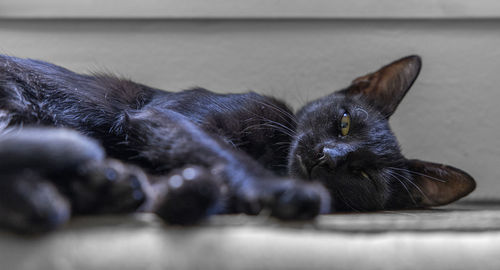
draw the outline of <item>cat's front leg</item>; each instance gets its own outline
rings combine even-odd
[[[235,186],[229,178],[224,177],[227,169],[221,163],[209,169],[194,165],[188,165],[180,169],[175,169],[167,175],[155,179],[152,185],[155,202],[151,210],[171,224],[178,224],[185,225],[197,223],[211,214],[230,213],[244,213],[252,215],[257,215],[265,209],[272,216],[285,220],[305,220],[313,218],[318,214],[328,212],[330,204],[329,195],[321,185],[316,185],[289,179],[275,178],[256,178],[249,174],[242,184]]]
[[[223,198],[216,200],[209,200],[212,205],[208,204],[199,209],[201,216],[207,216],[215,204],[223,203],[219,210],[231,212],[243,212],[251,214],[257,214],[263,209],[269,209],[272,216],[284,219],[310,219],[321,213],[328,212],[330,205],[330,199],[327,191],[323,186],[285,178],[280,178],[263,168],[260,164],[244,153],[232,147],[219,138],[204,131],[187,118],[175,112],[155,109],[150,109],[128,116],[127,131],[128,147],[138,153],[135,157],[139,163],[150,167],[150,171],[160,174],[174,171],[174,175],[180,175],[174,170],[187,166],[194,165],[204,168],[205,172],[201,174],[206,181],[207,185],[217,185],[217,180],[228,189],[227,193],[221,194]],[[178,199],[164,200],[165,205],[160,207],[171,209],[183,204],[184,199],[190,200],[189,196],[178,195]],[[175,216],[166,219],[175,222]],[[181,210],[178,215],[184,215]]]
[[[232,198],[231,209],[236,212],[241,212],[249,214],[258,214],[263,210],[268,210],[270,215],[283,220],[306,220],[314,218],[319,214],[324,214],[329,212],[331,202],[329,194],[325,188],[319,184],[306,183],[295,179],[277,178],[258,178],[260,179],[251,180],[247,183],[241,186],[234,188],[234,192]]]

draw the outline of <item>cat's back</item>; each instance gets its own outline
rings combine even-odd
[[[116,76],[104,74],[93,74],[89,75],[76,73],[62,67],[43,61],[0,55],[0,109],[12,115],[12,124],[40,124],[70,127],[82,131],[97,127],[108,126],[124,111],[131,109],[141,109],[149,100],[156,90]]]

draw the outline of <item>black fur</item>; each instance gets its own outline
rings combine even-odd
[[[433,176],[413,171],[425,165],[414,166],[401,155],[396,139],[390,130],[387,120],[418,74],[420,59],[415,57],[406,58],[393,63],[370,77],[363,77],[345,89],[307,104],[295,115],[286,104],[274,98],[253,93],[239,94],[216,94],[200,88],[174,93],[159,90],[109,75],[81,75],[45,62],[0,55],[0,126],[3,134],[0,138],[0,170],[2,190],[0,196],[0,220],[5,226],[25,232],[51,230],[64,223],[71,214],[122,213],[138,210],[153,211],[170,223],[191,224],[211,214],[240,212],[255,214],[266,208],[273,216],[283,219],[310,219],[320,213],[416,207],[437,205],[434,198],[428,198],[419,175]],[[353,125],[348,136],[339,136],[339,121],[344,113],[349,113]],[[471,191],[470,183],[465,191],[455,192],[440,203],[447,203]],[[454,172],[453,177],[469,183],[474,182],[468,175]],[[388,94],[384,88],[395,92]]]

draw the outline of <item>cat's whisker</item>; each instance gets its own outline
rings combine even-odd
[[[288,149],[290,147],[290,143],[287,143],[284,142],[280,143],[276,143],[272,144],[278,147],[278,149],[282,149],[284,148]]]
[[[285,126],[280,123],[269,120],[267,121],[270,123],[265,124],[273,127],[277,127],[273,125],[277,125],[283,129],[288,131],[290,135],[291,134],[292,134],[291,136],[295,135],[296,133],[295,131]]]
[[[282,142],[277,142],[273,144],[276,145],[283,145],[288,146],[292,145],[292,143],[288,141],[284,141]]]
[[[272,167],[277,168],[288,168],[288,166],[284,164],[275,164],[277,165],[272,165]]]
[[[212,103],[216,104],[216,105],[229,111],[230,111],[234,108],[232,108],[226,104],[224,103],[222,103],[215,99],[210,100],[212,101]]]
[[[393,173],[398,176],[402,177],[404,179],[409,183],[415,187],[425,198],[429,199],[428,197],[416,183],[407,177],[398,173],[393,171],[392,173]]]
[[[301,156],[297,154],[296,157],[300,167],[304,174],[309,175],[309,173],[305,165],[304,164]]]
[[[243,133],[251,133],[250,129],[251,130],[264,130],[266,126],[267,127],[273,128],[277,130],[290,137],[294,137],[296,135],[293,133],[290,132],[292,131],[287,130],[280,126],[276,126],[269,123],[258,123],[260,124],[251,125],[246,127],[242,132]]]
[[[445,183],[448,181],[443,179],[438,178],[422,173],[417,172],[407,169],[393,167],[389,167],[390,169],[402,171],[407,172],[412,174],[426,177],[440,182]]]
[[[138,155],[134,155],[127,158],[130,160],[137,160],[145,157],[141,154],[136,154]]]
[[[405,186],[404,182],[399,179],[399,178],[392,174],[393,173],[389,171],[385,171],[389,176],[390,177],[397,180],[403,187],[407,192],[411,200],[414,204],[414,205],[418,205],[417,204],[413,196],[406,185]]]
[[[294,137],[296,134],[297,133],[293,130],[285,126],[280,124],[281,123],[273,122],[267,122],[269,123],[261,124],[261,125],[278,129],[280,131],[281,131],[287,135],[291,136],[289,137]]]
[[[258,119],[269,122],[271,124],[278,125],[273,127],[280,127],[283,129],[288,131],[288,133],[284,133],[291,137],[295,136],[296,132],[297,131],[293,130],[289,127],[288,127],[281,123],[272,120],[261,115],[258,115],[251,111],[247,109],[244,110],[252,114],[255,118],[249,118],[253,120]],[[270,105],[271,104],[263,103],[259,102],[261,101],[255,100],[255,102],[256,102],[263,105],[267,105],[267,106],[276,110],[280,110],[280,112],[290,115],[288,116],[294,121],[292,125],[287,119],[286,119],[281,115],[279,115],[285,122],[294,126],[296,125],[296,121],[292,115],[291,115],[287,112],[275,107]]]
[[[282,124],[265,117],[261,115],[256,114],[256,113],[249,110],[245,108],[244,110],[253,115],[256,118],[249,118],[252,120],[258,119],[259,120],[268,121],[272,122],[277,123],[285,127],[290,130],[292,130],[289,128]],[[294,120],[292,123],[287,119],[281,115],[278,115],[285,123],[292,126],[296,126],[297,124],[295,119],[293,118],[289,118]]]
[[[361,212],[363,212],[349,204],[340,190],[337,190],[336,195],[338,195],[338,198],[342,200],[343,204],[344,203],[355,212],[359,213]]]
[[[250,98],[250,99],[259,104],[275,110],[276,111],[288,117],[288,119],[285,118],[281,115],[279,115],[280,117],[288,123],[291,124],[289,123],[297,124],[297,122],[294,115],[288,112],[283,109],[276,106],[276,105],[260,101],[260,100],[254,98]],[[291,123],[290,121],[291,119]]]

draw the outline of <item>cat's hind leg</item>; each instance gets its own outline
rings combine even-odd
[[[57,228],[66,222],[71,214],[71,206],[69,200],[60,191],[53,182],[48,179],[47,174],[54,171],[68,171],[79,164],[92,160],[98,160],[103,158],[103,151],[90,142],[81,139],[74,132],[52,129],[22,129],[17,127],[3,130],[0,139],[0,224],[13,230],[28,233],[44,232]]]
[[[104,151],[97,142],[78,133],[72,130],[59,128],[39,128],[31,127],[23,128],[15,127],[4,130],[0,136],[0,173],[11,173],[19,171],[22,168],[29,168],[44,173],[72,171],[81,164],[92,161],[100,161],[104,160],[105,155]]]
[[[67,177],[60,175],[54,178],[58,180],[58,185],[68,197],[70,199],[74,213],[78,215],[85,214],[128,213],[140,210],[148,210],[152,202],[153,193],[150,187],[148,176],[139,168],[113,159],[106,159],[102,161],[93,161],[82,164],[77,168],[75,172]]]
[[[9,229],[22,233],[40,233],[53,230],[61,226],[70,218],[71,212],[71,207],[69,202],[58,190],[55,185],[32,170],[27,169],[16,173],[6,174],[1,174],[0,187],[0,225]]]
[[[104,151],[97,142],[72,130],[52,128],[25,128],[11,130],[0,136],[0,185],[1,189],[0,208],[0,223],[7,227],[13,228],[25,232],[47,231],[55,228],[67,221],[70,215],[75,214],[100,213],[122,213],[135,211],[146,202],[149,196],[147,178],[141,170],[133,166],[128,166],[118,161],[105,159]]]

